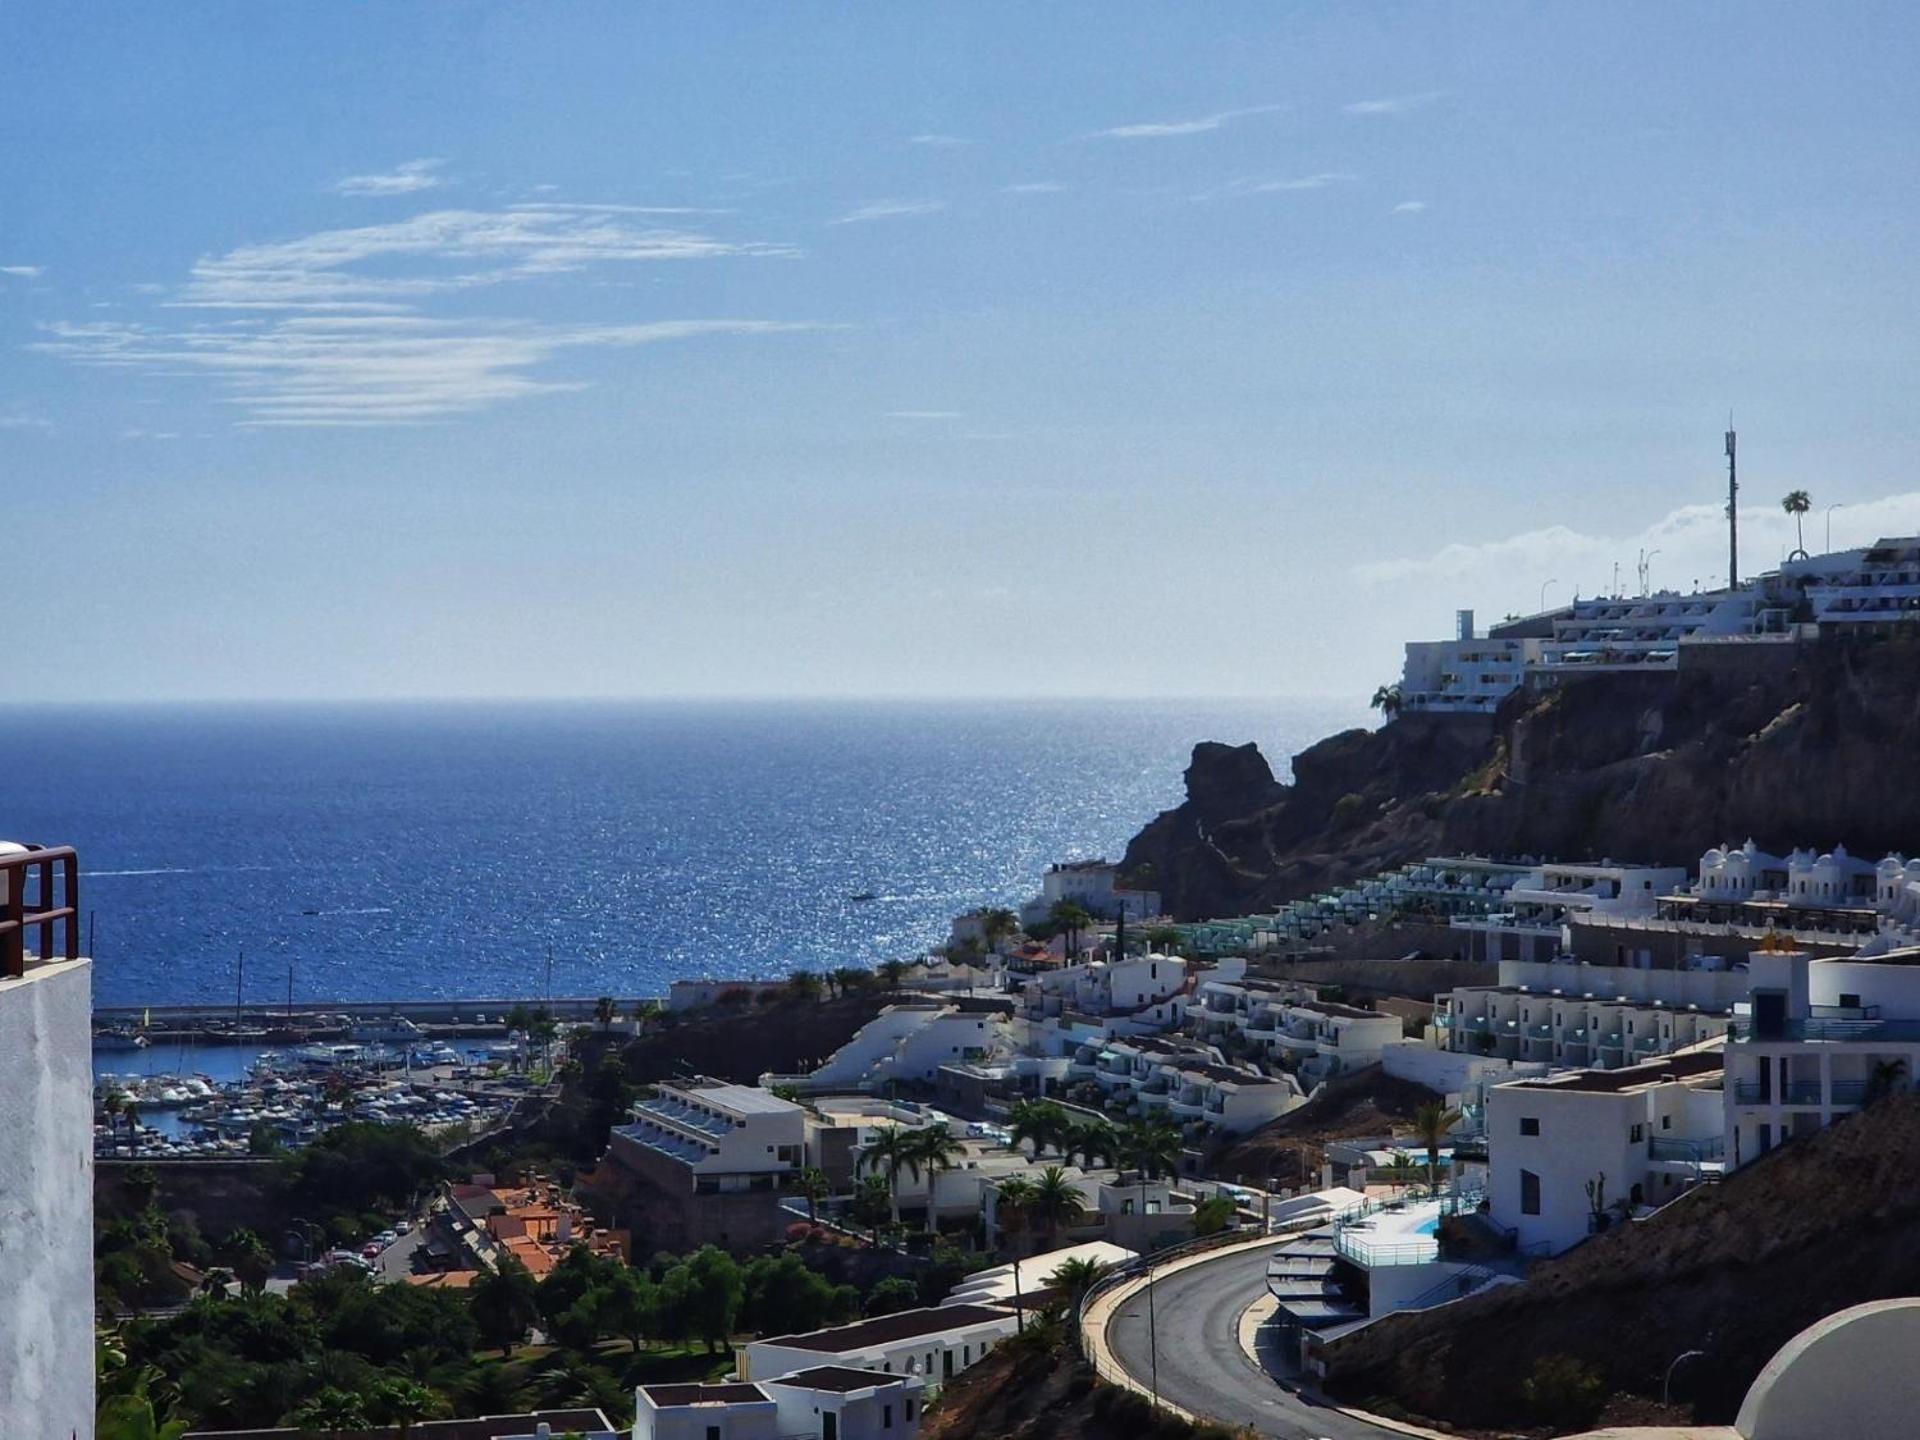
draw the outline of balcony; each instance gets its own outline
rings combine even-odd
[[[1721,1158],[1724,1153],[1724,1138],[1719,1136],[1697,1139],[1651,1138],[1648,1142],[1648,1157],[1654,1161],[1675,1161],[1695,1164]]]
[[[1738,1081],[1733,1085],[1735,1103],[1742,1105],[1819,1106],[1822,1102],[1820,1081],[1786,1081],[1770,1090],[1758,1081]]]
[[[1752,1019],[1743,1018],[1729,1021],[1727,1031],[1729,1040],[1735,1044],[1813,1042],[1903,1042],[1920,1043],[1920,1021],[1908,1020],[1849,1019],[1813,1017],[1808,1019],[1784,1022],[1771,1033],[1756,1035]]]

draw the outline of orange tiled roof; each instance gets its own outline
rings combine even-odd
[[[472,1270],[454,1270],[424,1274],[411,1274],[406,1277],[406,1283],[423,1288],[465,1289],[473,1284],[481,1272]]]

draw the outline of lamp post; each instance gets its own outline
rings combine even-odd
[[[1549,588],[1560,583],[1556,577],[1545,581],[1541,583],[1538,611],[1544,613],[1546,606],[1546,593]]]
[[[1834,509],[1843,508],[1844,502],[1835,502],[1825,507],[1825,550],[1830,553],[1832,549],[1831,536],[1831,514]]]
[[[1662,1396],[1662,1406],[1670,1404],[1670,1388],[1673,1375],[1678,1366],[1688,1359],[1705,1357],[1707,1351],[1695,1349],[1682,1352],[1668,1366],[1663,1379]]]

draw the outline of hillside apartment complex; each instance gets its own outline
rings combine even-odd
[[[1872,546],[1792,559],[1735,589],[1587,598],[1536,615],[1511,619],[1477,635],[1471,610],[1458,611],[1455,637],[1445,641],[1408,642],[1400,687],[1401,706],[1407,711],[1446,714],[1487,714],[1522,686],[1550,686],[1571,675],[1670,671],[1685,663],[1689,648],[1713,644],[1789,643],[1809,635],[1862,632],[1920,621],[1920,537],[1884,538]]]

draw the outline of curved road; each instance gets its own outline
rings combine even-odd
[[[1404,1440],[1403,1433],[1358,1421],[1287,1390],[1246,1356],[1239,1342],[1239,1320],[1250,1304],[1265,1295],[1269,1247],[1192,1265],[1156,1281],[1153,1287],[1153,1330],[1157,1338],[1157,1381],[1161,1397],[1191,1412],[1229,1424],[1253,1426],[1261,1435],[1295,1440]],[[1147,1296],[1144,1289],[1129,1297],[1107,1325],[1107,1343],[1116,1361],[1144,1386],[1151,1378]]]

